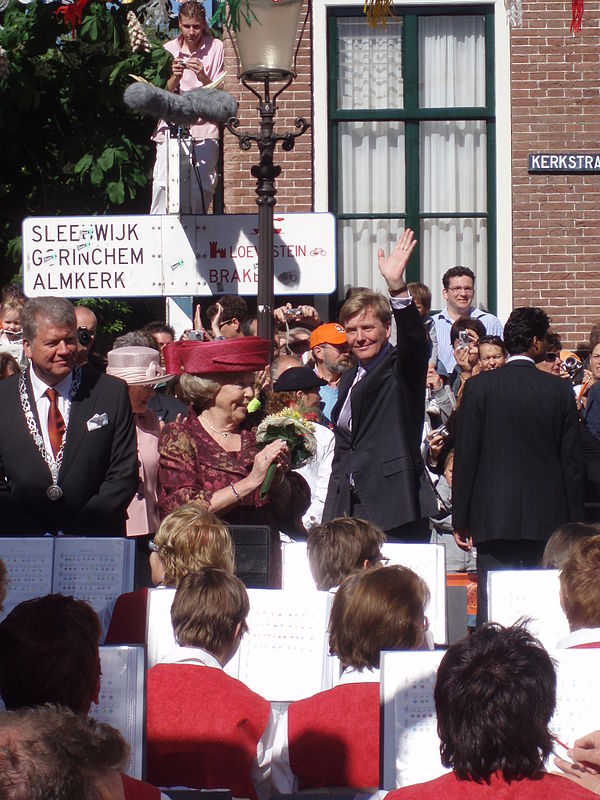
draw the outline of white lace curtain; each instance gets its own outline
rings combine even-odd
[[[472,268],[477,274],[477,300],[485,303],[487,292],[487,232],[484,220],[443,218],[444,212],[486,211],[486,124],[478,121],[439,121],[420,124],[420,211],[441,214],[439,219],[425,220],[420,232],[422,280],[432,288],[434,307],[441,307],[441,276],[448,267],[461,263]],[[405,125],[397,121],[364,121],[341,123],[338,136],[338,202],[340,212],[359,214],[398,213],[405,212]],[[419,103],[424,108],[485,106],[485,51],[483,16],[424,16],[419,18]],[[403,90],[401,44],[401,18],[389,21],[385,30],[371,30],[362,19],[350,18],[338,20],[339,42],[338,98],[341,109],[403,108]],[[339,255],[344,265],[344,284],[383,288],[375,263],[378,246],[389,252],[403,227],[402,221],[365,219],[339,222]]]

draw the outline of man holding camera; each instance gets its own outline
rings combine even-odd
[[[97,318],[92,310],[84,306],[75,306],[74,310],[76,319],[77,329],[77,346],[76,363],[80,366],[90,363],[90,355],[95,343],[97,328]]]
[[[530,568],[538,565],[546,542],[553,530],[562,523],[583,519],[584,477],[579,421],[571,384],[534,367],[544,357],[549,319],[541,308],[524,307],[513,310],[504,328],[504,340],[510,356],[503,368],[482,373],[465,384],[458,413],[453,478],[453,522],[456,542],[462,549],[469,550],[476,544],[478,575],[478,626],[487,619],[487,574],[489,570]]]
[[[42,297],[28,301],[22,311],[24,350],[31,364],[27,371],[0,382],[0,404],[3,414],[3,425],[0,431],[0,534],[17,536],[61,533],[80,536],[117,536],[125,533],[126,510],[138,486],[138,464],[135,430],[126,386],[124,382],[77,364],[77,324],[73,305],[62,298]]]

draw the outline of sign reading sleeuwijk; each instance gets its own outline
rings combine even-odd
[[[258,234],[257,215],[212,215],[204,216],[148,215],[142,216],[28,218],[23,221],[23,269],[25,293],[31,297],[51,294],[66,297],[102,297],[204,295],[227,293],[256,295],[258,280]],[[278,214],[274,219],[274,290],[276,294],[315,294],[333,292],[336,285],[334,216],[326,213]]]
[[[530,153],[528,159],[529,160],[528,171],[532,173],[600,173],[600,153],[587,154],[573,153]]]

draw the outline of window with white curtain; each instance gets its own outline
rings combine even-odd
[[[421,280],[431,287],[434,308],[442,307],[441,276],[450,267],[462,263],[476,272],[476,303],[495,310],[495,241],[493,147],[494,138],[493,55],[493,19],[491,6],[457,8],[399,7],[384,28],[370,29],[363,16],[352,9],[330,8],[329,30],[333,75],[329,103],[331,160],[334,178],[331,182],[331,207],[338,219],[338,259],[341,291],[352,285],[384,288],[375,263],[379,246],[388,253],[406,225],[416,230],[420,245],[411,267],[410,280]]]

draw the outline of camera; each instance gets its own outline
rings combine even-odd
[[[446,426],[442,425],[437,428],[431,431],[431,435],[440,435],[445,438],[448,436],[449,432]]]
[[[457,346],[459,350],[466,349],[470,346],[470,342],[468,333],[465,329],[464,331],[459,331],[458,336],[458,346]]]
[[[285,311],[286,316],[293,317],[302,315],[301,314],[301,310],[298,308],[290,308]]]
[[[88,347],[94,338],[94,333],[85,327],[79,327],[77,330],[77,337],[80,344],[85,347]]]
[[[204,332],[201,330],[190,330],[187,334],[187,339],[190,341],[204,341]]]

